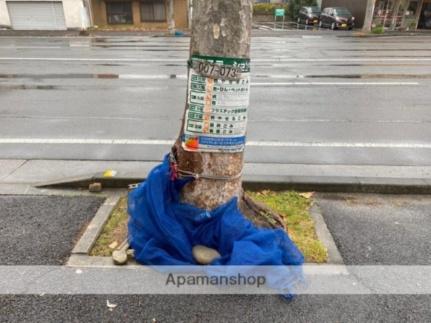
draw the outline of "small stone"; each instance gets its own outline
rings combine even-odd
[[[193,247],[192,252],[193,256],[198,263],[203,265],[207,265],[214,261],[216,259],[221,257],[220,253],[216,250],[202,245],[197,245]]]
[[[127,264],[128,258],[127,252],[124,250],[114,250],[112,254],[112,258],[115,265],[123,265]]]
[[[99,192],[103,191],[102,190],[102,184],[98,182],[94,183],[89,184],[89,191],[94,193]]]

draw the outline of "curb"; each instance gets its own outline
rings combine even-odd
[[[121,193],[114,193],[108,197],[100,207],[93,218],[83,234],[76,244],[72,250],[72,254],[82,254],[89,255],[91,250],[98,238],[103,229],[104,226],[108,220],[111,213],[118,203],[121,197]]]
[[[116,269],[120,268],[133,270],[134,269],[138,269],[147,271],[151,272],[153,269],[149,266],[142,265],[133,260],[129,260],[129,263],[125,266],[120,266],[114,265],[110,257],[106,257],[88,256],[75,254],[70,257],[68,262],[65,266],[69,267],[86,268],[84,267],[116,268]],[[321,275],[323,269],[326,275],[338,275],[343,274],[348,275],[349,273],[347,268],[344,264],[340,265],[332,264],[329,263],[323,264],[306,263],[303,265],[304,273],[312,275],[317,273],[318,271]]]
[[[402,37],[427,36],[431,36],[430,32],[417,31],[411,32],[408,31],[404,32],[390,32],[386,31],[386,32],[382,34],[364,33],[359,33],[351,35],[342,35],[339,37],[349,37],[370,38],[375,38],[382,37],[380,38],[389,37]]]
[[[360,193],[401,194],[431,194],[431,179],[427,178],[399,178],[377,177],[354,177],[332,176],[299,176],[253,175],[243,175],[243,184],[245,189],[252,190],[270,189],[275,191],[288,190],[326,192],[339,193],[337,192]],[[88,189],[88,186],[93,183],[101,183],[103,188],[128,188],[129,185],[139,183],[145,181],[145,176],[128,175],[126,174],[114,177],[105,177],[102,172],[97,174],[78,177],[64,178],[58,181],[53,181],[37,184],[36,188],[83,188]]]
[[[244,180],[244,187],[251,190],[271,189],[274,190],[286,190],[309,191],[338,193],[342,192],[353,193],[368,193],[391,194],[431,194],[431,179],[407,178],[380,178],[358,177],[324,176],[290,176],[286,178],[274,176],[250,176]]]
[[[327,248],[328,258],[327,264],[344,265],[344,262],[340,253],[331,234],[321,213],[320,207],[314,202],[310,210],[310,214],[315,223],[315,228],[317,237],[323,244]]]
[[[113,210],[117,205],[122,194],[116,191],[106,199],[93,218],[85,231],[74,247],[68,260],[65,266],[80,267],[122,267],[113,264],[112,257],[92,256],[89,255],[92,249],[110,216]],[[327,262],[323,264],[311,263],[304,263],[305,266],[339,265],[344,266],[344,262],[331,234],[326,224],[317,204],[313,204],[310,210],[310,214],[315,223],[315,228],[317,237],[323,244],[327,248],[328,256]],[[129,268],[135,266],[142,266],[133,259],[129,261],[125,267]]]

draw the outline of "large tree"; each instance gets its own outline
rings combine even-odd
[[[261,205],[254,202],[243,194],[241,175],[244,160],[241,144],[235,149],[226,146],[211,152],[211,147],[204,147],[198,142],[200,136],[207,136],[217,141],[229,136],[229,129],[238,129],[234,136],[241,137],[241,131],[245,136],[246,113],[244,108],[248,99],[249,79],[248,74],[250,51],[253,0],[193,0],[192,34],[190,47],[189,76],[185,113],[179,137],[173,148],[173,155],[180,175],[194,174],[195,179],[185,186],[182,192],[183,201],[208,210],[225,203],[234,197],[238,197],[242,211],[258,224],[269,226],[282,226],[282,221],[274,214],[268,222],[268,217],[261,217],[262,213],[266,215],[270,212]],[[197,84],[190,81],[192,77],[201,81],[204,98],[201,104],[192,104],[191,92]],[[190,115],[197,116],[198,121],[194,123],[197,143],[187,144],[187,132]],[[225,91],[239,91],[237,103],[233,102],[225,102],[225,100],[236,100],[235,96],[225,96],[220,92],[222,87]],[[221,128],[217,130],[215,120],[222,118],[227,114],[231,124],[220,124]]]
[[[370,32],[372,27],[373,19],[374,15],[375,7],[376,0],[367,0],[367,4],[364,21],[363,27],[363,31],[368,32]]]

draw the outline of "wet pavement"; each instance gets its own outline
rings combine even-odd
[[[0,243],[1,247],[0,266],[13,265],[64,265],[71,254],[70,253],[81,233],[86,227],[97,211],[104,199],[95,197],[88,197],[78,196],[74,197],[56,196],[24,196],[0,195]]]
[[[1,295],[0,300],[0,322],[82,322],[99,321],[120,322],[218,322],[222,321],[249,322],[357,322],[373,321],[386,322],[428,322],[431,315],[431,295],[301,295],[289,303],[278,296],[190,295]],[[402,264],[407,262],[417,264],[430,264],[426,258],[429,245],[425,231],[429,226],[429,198],[424,196],[402,197],[375,195],[318,194],[317,200],[347,264]],[[71,249],[70,239],[79,231],[80,224],[89,220],[101,201],[93,198],[57,197],[33,197],[1,196],[0,217],[2,221],[1,244],[8,249],[0,264],[58,264],[64,262],[64,257]],[[36,231],[39,236],[49,236],[53,242],[49,243],[35,239]],[[65,243],[60,243],[59,235],[65,236]],[[106,302],[117,305],[110,309]]]
[[[283,33],[253,38],[253,83],[249,127],[249,139],[262,145],[249,146],[246,160],[261,163],[343,165],[430,165],[431,112],[430,107],[431,44],[429,36],[370,38],[351,37],[351,33],[306,32]],[[0,38],[0,158],[35,159],[117,160],[160,160],[178,132],[185,99],[188,38],[110,37]],[[0,321],[62,322],[107,321],[184,322],[219,321],[270,322],[398,321],[429,322],[431,296],[372,295],[360,296],[300,296],[288,303],[275,296],[258,296],[44,295],[1,295],[0,300]],[[319,204],[346,263],[428,264],[429,198],[421,197],[408,201],[395,198],[321,195]],[[102,201],[90,198],[0,196],[0,243],[6,250],[0,259],[0,265],[19,264],[63,264],[81,228],[94,214]],[[140,145],[106,143],[111,139],[140,139]],[[284,142],[282,146],[274,147],[263,142]],[[119,306],[109,311],[107,300]]]
[[[321,194],[317,198],[317,203],[320,207],[322,214],[346,265],[431,265],[431,242],[430,238],[431,220],[431,196],[427,195],[422,196],[359,194]]]
[[[0,296],[0,318],[8,322],[92,322],[96,321],[111,322],[281,322],[428,322],[431,315],[429,296],[337,296],[330,295],[320,296],[300,296],[289,303],[276,296],[236,296],[232,295],[210,296],[203,295],[185,296],[142,296],[130,295],[124,296],[110,295],[65,296],[36,295],[32,296]],[[107,300],[118,306],[111,311],[107,307]]]
[[[421,166],[430,165],[431,155],[430,99],[431,45],[430,36],[400,37],[354,37],[352,33],[325,31],[292,31],[254,37],[252,41],[252,74],[253,80],[247,139],[252,143],[246,151],[246,160],[250,162],[292,164],[353,165],[390,165]],[[156,161],[161,159],[178,133],[185,100],[186,82],[186,61],[188,57],[189,38],[135,36],[109,37],[0,37],[0,158],[106,160],[139,160]],[[110,139],[139,140],[139,144],[106,144]],[[33,143],[25,141],[30,138],[42,139]],[[57,143],[48,143],[55,138]]]

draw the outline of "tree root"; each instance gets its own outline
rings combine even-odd
[[[239,204],[240,209],[247,218],[252,221],[255,225],[259,227],[275,229],[280,228],[287,230],[286,226],[281,215],[268,207],[262,203],[254,200],[243,191],[242,197]]]

